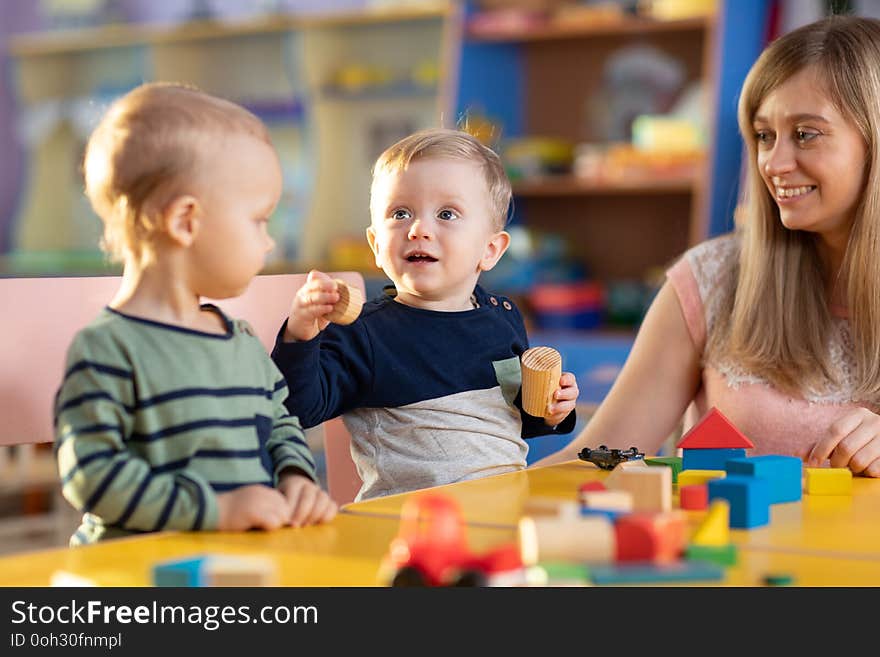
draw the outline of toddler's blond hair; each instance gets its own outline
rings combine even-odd
[[[158,216],[169,202],[179,195],[206,189],[210,182],[199,175],[208,164],[209,145],[228,133],[242,133],[270,143],[268,129],[255,115],[235,103],[210,95],[190,86],[168,83],[148,83],[137,87],[113,103],[91,135],[86,146],[83,164],[86,195],[104,224],[102,247],[114,261],[140,260],[152,244],[158,230]]]
[[[399,141],[384,151],[375,163],[373,170],[373,192],[377,183],[383,176],[406,169],[411,162],[432,157],[464,160],[477,164],[483,173],[489,194],[494,228],[499,231],[503,230],[507,222],[507,216],[512,194],[511,185],[500,159],[496,153],[467,132],[440,128],[423,130],[412,134]]]

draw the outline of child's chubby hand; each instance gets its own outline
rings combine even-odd
[[[288,523],[290,513],[288,500],[279,491],[264,485],[255,484],[241,487],[228,492],[216,494],[219,514],[218,531],[245,531],[251,529],[274,530]]]
[[[336,503],[318,485],[305,475],[293,471],[288,473],[282,473],[279,481],[278,489],[287,500],[289,513],[286,523],[294,527],[330,522],[336,515],[338,508]]]
[[[340,298],[337,288],[337,283],[328,274],[315,270],[311,270],[308,275],[306,283],[297,291],[292,304],[284,339],[290,341],[306,341],[312,339],[330,323],[324,316],[331,312]]]
[[[579,393],[576,377],[571,372],[563,372],[560,378],[559,387],[554,394],[555,401],[548,405],[548,414],[545,418],[545,423],[549,426],[554,427],[559,424],[575,409],[576,403]]]
[[[868,477],[880,477],[880,416],[865,408],[855,408],[845,413],[831,424],[824,437],[815,444],[806,460],[806,467],[821,467],[828,459],[832,468],[849,468],[853,473]]]

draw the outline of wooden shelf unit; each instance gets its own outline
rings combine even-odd
[[[512,136],[535,136],[562,139],[572,143],[604,142],[600,127],[589,120],[589,103],[602,103],[601,85],[604,64],[621,46],[647,44],[678,60],[683,67],[685,86],[702,79],[709,104],[715,103],[714,52],[718,18],[701,17],[669,21],[627,17],[619,21],[585,25],[542,25],[526,30],[466,30],[467,41],[482,49],[500,48],[517,59],[523,109],[520,116],[520,130]],[[640,176],[618,182],[591,182],[571,176],[551,176],[515,182],[514,193],[519,216],[532,228],[560,233],[593,274],[603,280],[619,278],[642,279],[649,270],[668,265],[689,246],[708,237],[707,200],[709,181],[702,165],[694,175]],[[499,99],[468,98],[462,101],[474,106],[500,106]],[[707,108],[706,125],[712,126],[715,107]]]
[[[105,104],[146,79],[187,82],[255,109],[268,108],[265,117],[280,155],[286,183],[282,199],[269,227],[279,246],[272,255],[279,263],[326,261],[330,241],[346,235],[361,238],[369,222],[368,199],[371,168],[381,149],[409,131],[438,125],[453,113],[455,50],[461,46],[461,7],[455,2],[442,0],[419,7],[298,16],[273,16],[241,22],[199,21],[170,26],[116,25],[68,31],[18,35],[9,40],[17,102],[25,116],[57,111],[55,125],[27,148],[24,191],[13,227],[12,247],[22,261],[44,262],[44,253],[97,250],[101,227],[83,196],[80,163],[87,126],[76,124],[76,105],[93,107],[94,121]],[[347,66],[365,66],[391,73],[400,86],[326,93],[339,70]],[[416,65],[435,64],[438,78],[435,84],[408,82]],[[287,113],[272,110],[287,105],[298,109]],[[60,265],[55,274],[71,271]]]

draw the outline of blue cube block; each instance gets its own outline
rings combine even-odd
[[[724,478],[708,481],[708,492],[710,502],[715,499],[724,499],[728,501],[730,507],[729,526],[735,528],[752,528],[769,524],[770,484],[766,479],[739,475],[729,475]]]
[[[726,470],[728,474],[735,474],[758,477],[768,480],[770,487],[770,504],[798,501],[802,499],[802,462],[798,457],[775,455],[757,456],[732,459],[727,462]]]
[[[745,456],[745,448],[695,449],[683,449],[682,466],[682,470],[725,470],[726,462],[731,459],[740,458]]]
[[[204,567],[207,561],[207,557],[197,557],[161,562],[155,565],[152,570],[154,587],[199,587],[203,585]]]

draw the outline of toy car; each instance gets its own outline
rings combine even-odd
[[[637,447],[631,447],[627,450],[613,449],[609,449],[604,445],[600,445],[598,449],[585,448],[580,451],[578,455],[579,459],[590,462],[605,470],[611,470],[620,463],[626,461],[640,460],[644,459],[644,453],[638,451]]]
[[[460,509],[452,498],[436,494],[423,494],[407,500],[401,512],[401,522],[398,534],[392,541],[379,578],[394,586],[480,586],[496,584],[515,583],[524,571],[517,544],[507,544],[482,554],[474,554],[466,547],[465,526]]]

